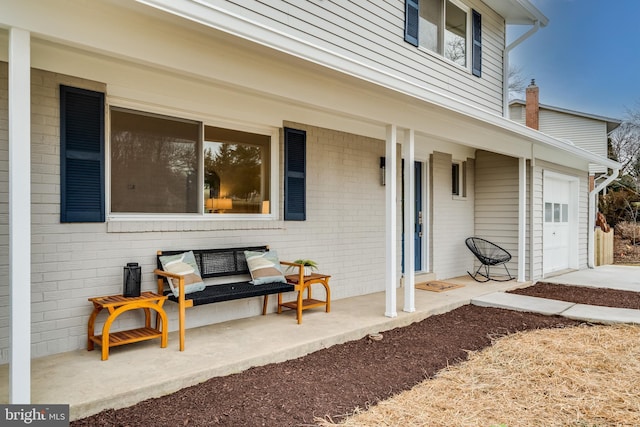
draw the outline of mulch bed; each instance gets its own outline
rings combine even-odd
[[[412,387],[449,365],[466,360],[468,351],[477,351],[491,345],[493,340],[505,335],[526,330],[575,326],[580,323],[569,319],[499,309],[485,308],[468,305],[405,327],[383,332],[383,340],[375,341],[366,338],[330,347],[291,361],[252,368],[238,374],[215,378],[169,395],[144,401],[130,407],[116,410],[106,410],[95,415],[72,422],[71,426],[262,426],[303,426],[316,425],[314,420],[321,418],[337,421],[359,408],[363,409]],[[600,290],[585,288],[594,294],[593,299],[607,300],[611,304],[618,304],[616,297],[627,300],[625,291],[607,292],[605,298]],[[542,290],[540,286],[537,296],[544,296]]]
[[[520,289],[509,291],[511,293],[530,296],[547,298],[575,303],[602,306],[635,309],[640,309],[640,293],[631,291],[616,290],[612,289],[565,285],[540,282],[535,285]]]

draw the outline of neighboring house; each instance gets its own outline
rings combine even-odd
[[[603,157],[608,157],[608,135],[621,124],[621,120],[566,109],[539,103],[539,88],[534,81],[526,88],[526,100],[515,99],[509,102],[509,117],[517,122],[559,139],[565,140],[576,146]],[[590,175],[595,178],[607,173],[607,168],[600,164],[591,164],[589,168]]]
[[[539,88],[533,80],[526,90],[525,100],[512,100],[509,104],[509,118],[528,127],[539,131],[602,157],[608,157],[608,134],[621,124],[620,120],[555,107],[539,103]],[[560,185],[550,185],[548,190],[544,195],[544,211],[543,240],[549,242],[553,249],[544,251],[543,258],[543,273],[550,272],[568,267],[564,261],[565,250],[556,248],[570,247],[572,236],[565,230],[569,219],[564,217],[565,201],[571,190]],[[595,194],[594,188],[604,189],[610,177],[606,163],[589,163],[589,191]],[[589,204],[589,219],[594,218],[597,207],[597,198]],[[590,232],[588,238],[588,248],[594,247],[593,236]]]
[[[497,242],[514,254],[510,267],[521,281],[537,279],[555,270],[587,268],[592,247],[588,246],[590,223],[589,162],[616,170],[617,163],[504,118],[508,51],[548,21],[528,0],[406,0],[357,1],[139,0],[0,0],[0,128],[2,217],[0,265],[3,276],[0,300],[0,357],[11,365],[13,403],[28,401],[30,358],[85,348],[90,297],[122,292],[122,266],[131,261],[142,264],[143,290],[154,290],[155,251],[268,243],[283,259],[312,258],[330,275],[333,299],[380,292],[386,300],[386,316],[397,316],[396,290],[405,269],[403,311],[414,311],[414,271],[442,279],[464,275],[474,267],[474,258],[463,244],[473,234]],[[187,320],[190,327],[260,314],[258,298],[192,308]],[[543,239],[545,196],[551,188],[557,189],[566,242],[553,245]],[[530,25],[532,29],[511,45],[504,44],[508,24]],[[176,306],[166,303],[170,329],[177,329]],[[542,254],[552,251],[559,262],[544,266]],[[140,319],[123,315],[118,326],[124,328]],[[381,158],[385,158],[385,185],[381,181]]]

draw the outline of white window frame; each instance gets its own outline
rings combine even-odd
[[[420,43],[421,37],[418,38],[418,48],[423,51],[464,70],[470,73],[472,66],[472,42],[473,32],[472,25],[472,8],[458,0],[447,0],[449,1],[464,11],[466,15],[465,58],[465,64],[464,66],[453,61],[445,56],[443,51],[442,53],[430,49],[424,46]],[[446,31],[446,0],[441,0],[443,13],[441,25],[440,26],[442,34],[438,35],[444,39],[444,31]],[[418,2],[420,8],[422,3],[423,2]],[[421,18],[420,16],[420,12],[418,12],[419,16],[419,22]],[[420,27],[420,22],[418,24]]]
[[[467,195],[466,161],[458,160],[452,160],[452,186],[451,191],[453,199],[459,199],[463,200],[466,199]],[[454,165],[458,165],[458,193],[454,192],[453,183],[453,171]]]
[[[207,221],[272,220],[277,220],[279,213],[279,151],[280,129],[276,128],[226,120],[218,117],[196,114],[184,111],[121,98],[108,98],[106,103],[105,140],[105,190],[106,222],[129,221]],[[196,213],[166,214],[160,213],[144,213],[136,214],[111,212],[111,127],[110,112],[112,107],[130,109],[148,113],[198,121],[202,123],[201,132],[204,133],[204,126],[211,126],[218,127],[270,136],[270,214],[235,214],[231,213],[219,214],[212,214],[205,211],[204,206],[200,203],[200,211]],[[204,155],[201,155],[198,173],[198,179],[201,184],[198,191],[198,200],[204,200]],[[204,152],[203,142],[205,134],[202,134],[199,149]]]

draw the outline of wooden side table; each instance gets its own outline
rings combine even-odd
[[[297,311],[297,323],[302,324],[302,311],[308,309],[324,306],[327,313],[330,312],[330,292],[329,281],[330,275],[312,273],[311,275],[303,276],[303,283],[299,283],[300,279],[300,275],[296,274],[284,276],[288,283],[295,285],[295,290],[298,292],[296,301],[282,302],[282,294],[278,294],[278,313],[282,313],[282,307],[293,309]],[[324,286],[326,294],[326,301],[314,299],[312,297],[311,285],[320,284]],[[305,289],[308,297],[304,298]]]
[[[107,360],[110,347],[132,343],[161,337],[161,348],[166,348],[168,339],[168,322],[166,314],[162,307],[167,297],[150,292],[144,292],[138,297],[125,297],[121,295],[116,295],[88,298],[94,304],[94,309],[89,319],[88,326],[88,332],[87,351],[94,350],[94,343],[100,345],[102,349],[101,360]],[[110,329],[113,322],[119,315],[127,311],[137,309],[143,309],[145,313],[145,327],[110,333]],[[105,308],[110,312],[102,328],[102,335],[94,335],[94,330],[96,317]],[[156,311],[162,324],[157,320],[155,329],[151,327],[150,309]]]

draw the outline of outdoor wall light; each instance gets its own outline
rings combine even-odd
[[[385,183],[386,175],[386,158],[384,157],[380,157],[380,161],[381,181],[381,185],[384,186],[385,186],[386,182]]]

